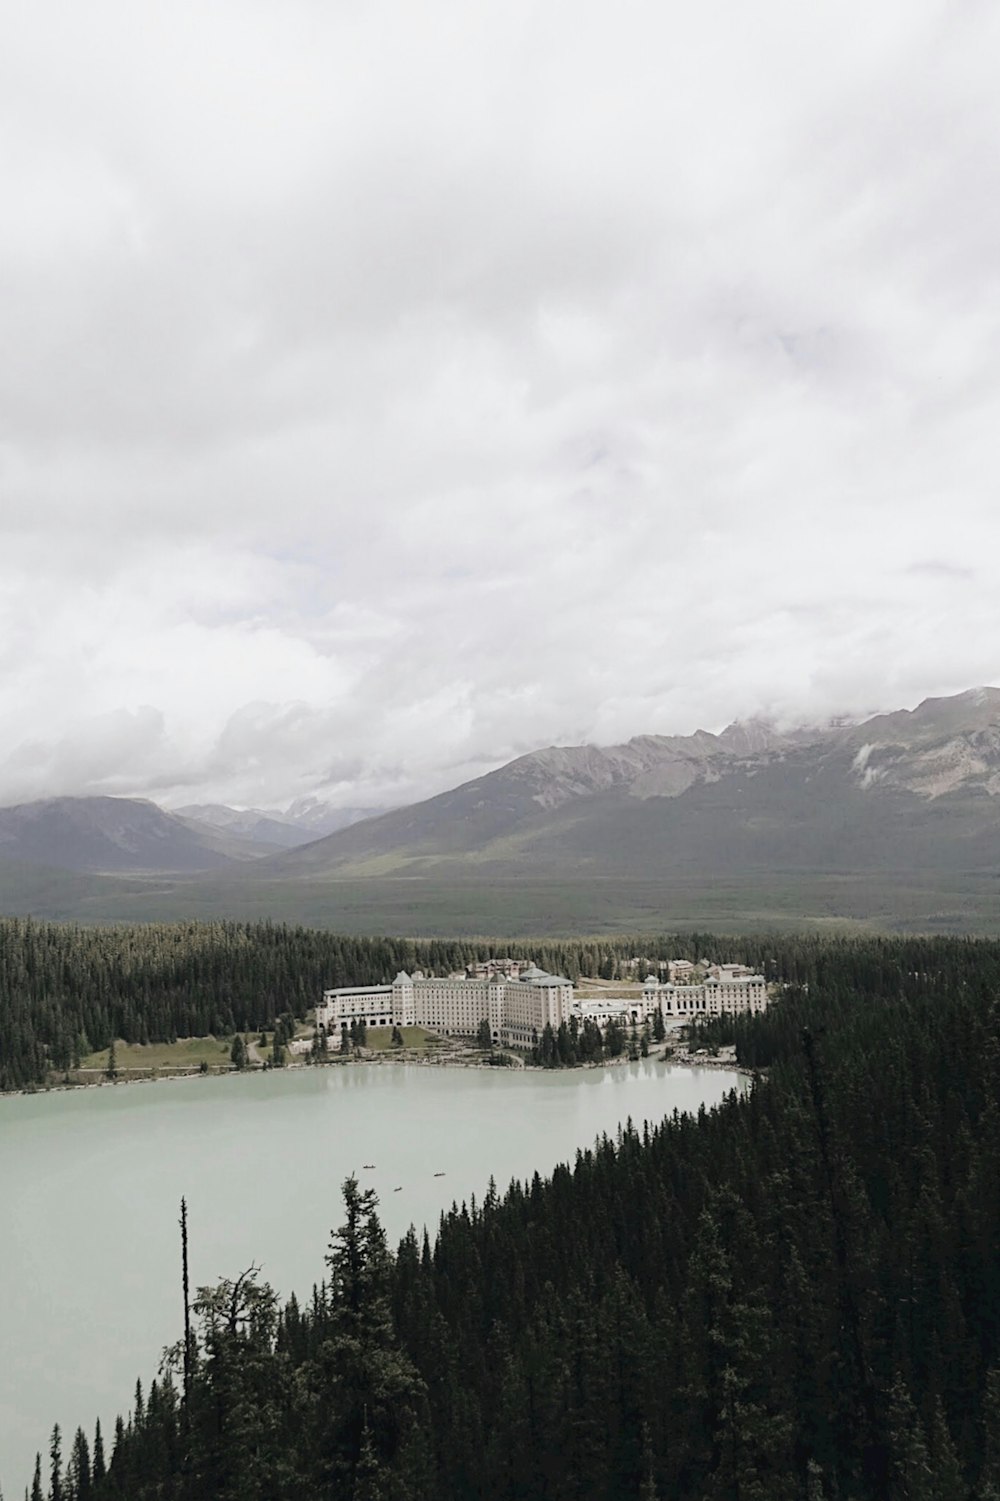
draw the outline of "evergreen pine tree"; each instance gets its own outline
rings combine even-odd
[[[376,1478],[380,1469],[393,1466],[405,1449],[423,1402],[423,1386],[411,1362],[397,1347],[389,1297],[392,1263],[377,1215],[377,1197],[372,1189],[360,1191],[356,1177],[349,1177],[343,1185],[345,1222],[333,1235],[328,1255],[329,1334],[319,1349],[310,1379],[319,1401],[320,1426],[311,1439],[319,1461],[318,1483],[353,1496],[360,1479],[368,1489],[362,1494],[377,1495]]]
[[[62,1467],[60,1426],[56,1423],[53,1428],[50,1443],[50,1478],[49,1501],[64,1501],[63,1472]]]
[[[653,1452],[649,1427],[647,1423],[642,1424],[642,1479],[638,1497],[638,1501],[658,1501],[658,1494],[655,1481]]]
[[[994,1368],[988,1372],[982,1406],[982,1458],[975,1501],[1000,1501],[1000,1369]]]
[[[354,1477],[353,1501],[383,1501],[386,1495],[381,1479],[381,1468],[372,1438],[371,1431],[366,1419],[362,1431],[360,1451]]]
[[[935,1403],[930,1435],[935,1501],[968,1501],[968,1488],[965,1483],[957,1453],[948,1426],[940,1396],[938,1396]]]
[[[937,1501],[936,1488],[924,1433],[909,1392],[901,1377],[896,1375],[889,1394],[888,1430],[890,1461],[895,1492],[906,1501]]]
[[[92,1461],[92,1478],[95,1486],[105,1478],[106,1472],[104,1449],[100,1420],[96,1419]]]
[[[89,1445],[83,1430],[78,1427],[73,1443],[68,1468],[68,1474],[71,1478],[68,1488],[75,1501],[84,1501],[90,1497],[92,1475]]]

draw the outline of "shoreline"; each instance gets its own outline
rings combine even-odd
[[[649,1051],[648,1060],[630,1060],[624,1053],[615,1058],[569,1065],[553,1069],[519,1060],[507,1065],[491,1064],[475,1051],[460,1044],[444,1054],[431,1057],[410,1052],[379,1050],[367,1055],[333,1059],[322,1062],[289,1062],[274,1070],[255,1063],[240,1070],[234,1067],[204,1070],[196,1067],[151,1072],[123,1069],[121,1075],[134,1073],[134,1077],[74,1079],[0,1091],[0,1098],[28,1097],[55,1092],[66,1092],[137,1085],[150,1085],[169,1080],[215,1079],[340,1067],[409,1065],[423,1067],[479,1069],[497,1073],[524,1072],[547,1074],[620,1067],[634,1061],[653,1061],[684,1068],[723,1069],[750,1079],[763,1075],[764,1071],[750,1069],[731,1058],[708,1054],[691,1054],[685,1050],[669,1054],[663,1045]]]

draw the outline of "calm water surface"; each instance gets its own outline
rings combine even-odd
[[[128,1408],[137,1375],[148,1385],[163,1348],[182,1332],[177,1215],[182,1194],[189,1200],[191,1280],[195,1286],[237,1274],[255,1260],[278,1291],[306,1294],[320,1277],[330,1230],[341,1222],[340,1184],[351,1171],[380,1194],[382,1220],[394,1245],[411,1223],[434,1230],[441,1212],[473,1194],[481,1198],[492,1173],[501,1189],[513,1178],[545,1173],[627,1119],[658,1121],[667,1113],[714,1105],[744,1080],[729,1071],[678,1069],[649,1059],[626,1067],[553,1073],[377,1065],[158,1082],[0,1099],[0,1192],[5,1222],[0,1247],[0,1482],[7,1496],[20,1495],[55,1420],[63,1427],[65,1455],[78,1424],[91,1436],[98,1414],[107,1439],[112,1438],[115,1414]]]

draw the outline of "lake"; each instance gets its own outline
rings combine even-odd
[[[61,1423],[64,1458],[79,1424],[92,1440],[94,1421],[100,1415],[109,1458],[115,1415],[128,1409],[137,1376],[147,1388],[163,1349],[182,1333],[178,1218],[181,1195],[188,1199],[192,1287],[234,1276],[255,1261],[280,1293],[307,1294],[322,1275],[330,1231],[341,1223],[340,1185],[351,1172],[380,1195],[380,1214],[393,1246],[412,1223],[434,1232],[441,1212],[474,1194],[481,1200],[492,1173],[502,1191],[511,1179],[546,1173],[630,1117],[636,1123],[716,1104],[747,1081],[729,1070],[676,1068],[651,1059],[611,1068],[551,1072],[449,1068],[402,1064],[356,1065],[132,1084],[0,1098],[0,1190],[5,1207],[0,1261],[0,1487],[16,1498],[30,1479],[36,1448],[45,1456],[52,1423]]]

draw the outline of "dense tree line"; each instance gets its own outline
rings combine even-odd
[[[272,1026],[285,1013],[304,1017],[326,986],[375,983],[408,966],[449,970],[466,962],[467,945],[360,939],[268,923],[195,923],[89,928],[21,920],[0,921],[0,1088],[10,1089],[43,1082],[49,1072],[69,1069],[90,1051],[108,1047],[114,1037],[137,1043],[174,1041],[178,1036],[220,1036]]]
[[[665,1035],[665,1025],[662,1011],[658,1008],[652,1021],[645,1023],[641,1030],[634,1022],[630,1028],[615,1018],[610,1018],[603,1030],[591,1018],[584,1018],[582,1025],[576,1016],[554,1028],[548,1023],[540,1035],[536,1035],[528,1054],[531,1063],[544,1068],[564,1068],[613,1060],[625,1054],[632,1061],[649,1055],[651,1041],[663,1042]]]
[[[401,969],[449,974],[471,961],[508,952],[508,944],[356,938],[276,924],[206,923],[90,928],[20,920],[0,920],[0,1090],[41,1084],[50,1073],[69,1070],[91,1051],[107,1048],[115,1037],[131,1043],[170,1042],[181,1036],[221,1036],[269,1027],[284,1013],[304,1017],[327,987],[388,981]],[[605,946],[577,944],[533,947],[529,956],[550,968],[566,967],[572,977],[597,971],[605,956]]]
[[[0,1090],[29,1087],[72,1068],[89,1052],[107,1048],[115,1037],[130,1043],[171,1042],[182,1036],[220,1036],[272,1027],[283,1014],[305,1017],[325,987],[386,982],[401,969],[443,974],[462,969],[468,963],[511,952],[510,942],[357,938],[280,924],[222,922],[137,925],[99,928],[0,918]],[[805,986],[822,983],[829,992],[850,984],[854,966],[869,972],[895,963],[893,943],[829,943],[810,937],[721,937],[696,933],[512,946],[543,968],[569,977],[627,975],[635,979],[670,957],[736,959],[760,969],[768,978]],[[926,940],[909,945],[917,974],[926,961],[940,967],[948,953],[960,968],[967,941]],[[579,1062],[600,1056],[592,1034],[574,1048]],[[974,949],[979,974],[988,967],[988,944]]]
[[[728,1024],[744,1061],[769,1073],[717,1110],[624,1130],[553,1173],[451,1210],[433,1242],[412,1232],[389,1254],[370,1194],[345,1184],[344,1223],[331,1239],[324,1276],[307,1302],[280,1305],[255,1271],[197,1294],[194,1328],[106,1446],[77,1433],[65,1464],[56,1433],[32,1497],[65,1501],[338,1498],[348,1501],[635,1501],[998,1501],[1000,1469],[1000,944],[943,941],[824,943],[793,939],[762,952],[795,987],[764,1016]]]
[[[509,953],[509,943],[357,938],[272,923],[189,923],[98,928],[0,919],[0,1090],[29,1087],[76,1066],[89,1052],[107,1048],[115,1037],[130,1043],[171,1042],[182,1036],[220,1036],[269,1027],[284,1013],[304,1018],[325,987],[389,981],[400,969],[449,974],[472,961]],[[619,970],[633,974],[672,955],[695,958],[706,954],[771,964],[773,974],[785,949],[749,942],[690,935],[641,940],[627,939],[530,945],[520,951],[546,969],[572,978]],[[810,970],[806,956],[793,966],[792,979]]]

